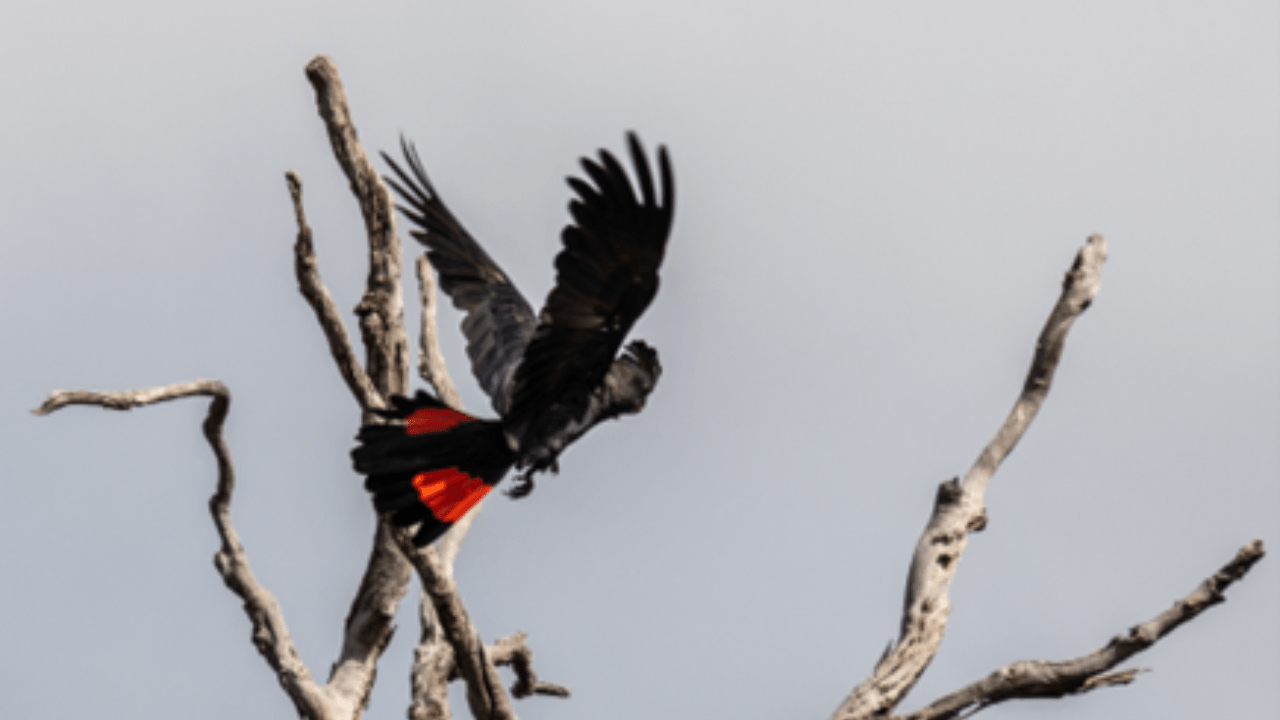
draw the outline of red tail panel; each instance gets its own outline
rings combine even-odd
[[[432,512],[438,520],[448,523],[455,522],[488,493],[492,486],[453,467],[421,473],[414,477],[413,484],[418,491],[420,499]]]
[[[412,435],[441,432],[466,422],[475,421],[474,417],[448,408],[438,407],[425,407],[417,410],[406,418],[408,425],[406,433]]]

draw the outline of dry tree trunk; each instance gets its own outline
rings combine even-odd
[[[342,649],[326,684],[319,684],[297,654],[277,601],[254,577],[229,515],[236,475],[221,429],[230,405],[230,392],[221,382],[200,380],[158,388],[115,392],[54,391],[35,413],[43,415],[76,403],[120,410],[191,396],[213,397],[203,428],[217,461],[218,484],[209,506],[222,543],[214,561],[228,588],[240,598],[253,627],[252,639],[302,717],[317,720],[353,720],[363,714],[376,678],[376,664],[392,638],[394,616],[416,570],[424,590],[420,608],[422,631],[412,670],[411,720],[450,719],[447,683],[460,678],[466,683],[469,709],[476,720],[516,720],[515,711],[495,668],[509,665],[518,677],[510,692],[517,699],[535,694],[568,697],[569,689],[537,680],[523,632],[485,646],[465,610],[452,577],[453,564],[479,506],[467,514],[435,547],[415,548],[405,533],[379,521],[369,562],[346,619]],[[1070,327],[1097,295],[1106,242],[1096,234],[1088,239],[1064,280],[1063,291],[1042,332],[1025,386],[1008,419],[965,477],[940,484],[931,517],[918,544],[909,571],[899,638],[883,655],[870,677],[857,686],[834,713],[831,720],[888,717],[924,673],[941,644],[950,609],[948,592],[970,532],[981,530],[987,521],[983,498],[992,475],[1026,430],[1046,397]],[[335,64],[321,55],[306,66],[334,152],[364,216],[371,259],[366,291],[356,308],[367,358],[361,366],[332,298],[319,277],[318,265],[303,207],[301,179],[291,171],[286,176],[296,215],[295,269],[300,291],[314,310],[340,374],[369,423],[391,394],[405,394],[409,381],[409,354],[400,284],[401,253],[390,194],[360,144]],[[1265,554],[1260,538],[1242,548],[1234,559],[1169,610],[1091,654],[1068,661],[1016,662],[905,717],[914,720],[940,720],[972,713],[1008,699],[1060,697],[1133,681],[1137,670],[1112,671],[1117,665],[1223,599],[1223,592]],[[436,296],[432,268],[423,254],[416,261],[422,315],[419,373],[447,404],[460,409],[460,402],[439,350],[435,320]]]

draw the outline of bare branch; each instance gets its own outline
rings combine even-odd
[[[221,382],[201,380],[157,388],[112,392],[76,391],[55,391],[35,413],[45,415],[71,404],[89,404],[117,410],[122,410],[190,396],[209,396],[213,398],[202,430],[216,457],[218,469],[218,486],[208,505],[223,545],[215,557],[215,566],[229,588],[243,600],[245,611],[253,625],[252,640],[275,673],[282,687],[293,701],[300,715],[316,719],[344,717],[325,689],[317,685],[297,653],[288,631],[283,614],[275,598],[258,583],[249,566],[248,560],[230,518],[230,505],[235,485],[235,476],[229,450],[222,436],[222,427],[229,410],[230,392]]]
[[[290,170],[286,176],[294,207],[299,229],[295,246],[295,271],[299,284],[299,290],[311,306],[328,341],[331,353],[343,378],[363,410],[386,407],[385,402],[356,358],[345,328],[330,294],[320,278],[310,228],[307,224],[302,202],[302,184],[298,175]]]
[[[390,193],[359,142],[336,66],[330,59],[322,55],[308,63],[306,73],[315,90],[319,112],[325,123],[335,155],[360,205],[370,243],[370,267],[365,295],[356,307],[367,352],[366,368],[374,384],[385,396],[391,393],[405,394],[408,384],[408,344],[403,322],[403,304],[400,287],[401,254]]]
[[[392,394],[406,394],[408,383],[408,356],[400,284],[400,249],[391,197],[359,141],[336,67],[328,57],[318,56],[307,65],[306,73],[315,90],[319,114],[325,123],[337,161],[347,176],[364,218],[370,251],[370,266],[365,294],[356,309],[366,350],[367,382],[347,380],[365,410],[364,422],[375,420],[368,410],[385,405],[380,400]],[[408,586],[410,571],[384,522],[380,520],[367,569],[347,617],[342,653],[331,674],[330,686],[347,702],[355,705],[356,713],[366,704],[376,676],[376,662],[392,637],[394,614]],[[302,236],[305,224],[295,192],[295,207],[299,209],[300,284],[307,295],[302,273],[303,254],[310,249],[309,232],[305,244]],[[326,313],[316,310],[333,349],[334,343]],[[335,351],[341,370],[344,361]],[[372,396],[380,398],[377,404],[368,401]],[[366,383],[377,392],[371,395]]]
[[[1005,423],[979,457],[963,483],[957,479],[940,484],[931,517],[914,553],[906,588],[900,634],[896,644],[883,655],[870,677],[853,690],[833,714],[833,720],[864,718],[889,713],[914,686],[935,655],[945,633],[950,608],[949,589],[971,532],[981,530],[987,522],[983,497],[991,476],[1023,435],[1046,397],[1064,346],[1066,335],[1076,318],[1089,306],[1099,289],[1100,272],[1106,257],[1106,241],[1101,235],[1091,235],[1064,278],[1063,290],[1037,342],[1036,351],[1022,392]]]
[[[386,523],[379,521],[369,561],[346,619],[343,644],[339,659],[332,668],[328,686],[334,694],[343,698],[356,708],[366,707],[376,678],[377,662],[394,634],[394,617],[411,581],[411,569],[399,551]]]
[[[419,283],[421,311],[419,373],[421,377],[435,388],[437,394],[444,403],[455,409],[462,410],[461,400],[448,372],[439,344],[436,314],[437,302],[436,286],[433,270],[425,253],[418,255],[416,263],[416,272]]]
[[[483,499],[469,510],[435,543],[444,571],[452,578],[454,566],[462,542],[484,504]]]
[[[469,513],[451,535],[443,566],[432,550],[416,551],[405,537],[380,520],[369,564],[347,619],[342,652],[327,686],[319,687],[297,654],[276,599],[257,583],[229,516],[235,475],[221,431],[230,403],[229,391],[217,381],[198,381],[165,387],[121,392],[56,391],[34,413],[43,416],[71,404],[91,404],[119,410],[195,395],[214,397],[203,430],[214,451],[219,467],[219,487],[209,503],[223,545],[214,562],[228,587],[241,598],[253,625],[253,640],[302,716],[319,719],[358,718],[367,704],[376,675],[376,662],[391,640],[394,614],[411,578],[406,553],[416,561],[424,581],[424,638],[418,652],[435,651],[434,659],[420,658],[416,665],[414,718],[448,718],[447,689],[449,671],[456,666],[468,682],[468,697],[476,718],[516,718],[490,658],[466,615],[450,575],[459,544],[476,512]],[[365,296],[357,307],[370,373],[360,367],[331,297],[321,280],[301,197],[301,181],[295,173],[286,174],[299,227],[295,250],[295,269],[302,294],[312,306],[345,381],[370,421],[372,409],[385,407],[384,397],[407,392],[408,356],[399,283],[400,253],[390,196],[358,141],[336,68],[322,55],[307,67],[337,157],[360,204],[370,244],[370,269]],[[436,343],[433,276],[425,258],[417,266],[423,285],[423,373],[452,406],[460,405]],[[520,637],[502,647],[503,661],[516,666],[520,693],[568,694],[562,687],[538,682],[531,669],[531,654]],[[419,684],[419,669],[429,675]]]
[[[473,716],[478,720],[514,720],[516,715],[498,674],[476,629],[469,619],[454,582],[446,571],[435,549],[429,546],[420,548],[413,546],[409,533],[401,531],[393,531],[400,548],[419,574],[425,593],[431,604],[444,635],[452,649],[459,673],[466,682],[468,703]]]
[[[495,665],[502,666],[506,665],[511,667],[517,678],[511,689],[512,696],[519,699],[535,695],[541,695],[566,698],[571,696],[570,688],[540,681],[532,668],[532,652],[526,644],[526,633],[519,632],[500,640],[489,648],[489,654]]]
[[[1107,254],[1106,239],[1095,233],[1078,252],[1073,265],[1064,277],[1062,293],[1037,341],[1035,354],[1021,394],[1007,419],[995,437],[984,449],[964,480],[965,490],[981,493],[1000,464],[1008,455],[1031,423],[1047,395],[1063,351],[1067,334],[1074,322],[1090,305],[1100,289],[1100,276]]]
[[[411,675],[411,693],[413,698],[408,715],[410,720],[450,720],[451,714],[448,698],[448,685],[455,671],[454,653],[452,647],[444,637],[439,620],[429,596],[424,592],[420,603],[421,639],[415,651],[415,659]]]
[[[213,396],[226,395],[229,404],[229,393],[219,381],[196,380],[189,382],[154,388],[117,391],[56,390],[51,393],[41,407],[30,411],[35,415],[42,416],[47,415],[69,405],[81,404],[101,406],[106,409],[123,410],[193,396]]]
[[[307,74],[316,91],[318,107],[326,125],[335,154],[361,206],[370,242],[370,269],[365,296],[356,307],[367,352],[370,379],[382,396],[406,393],[408,384],[408,357],[400,285],[400,251],[391,196],[357,138],[337,69],[330,59],[319,55],[307,65]],[[362,694],[362,705],[371,690],[376,659],[389,641],[395,609],[407,586],[408,567],[392,542],[386,522],[380,519],[378,536],[366,575],[349,615],[342,662],[335,666],[332,683]],[[442,641],[433,626],[424,624],[423,639],[415,655],[413,716],[447,718],[447,681],[434,680],[440,674],[434,668],[442,663]],[[435,322],[434,276],[424,256],[418,263],[423,308],[421,372],[447,403],[458,408],[462,407],[439,350]],[[449,577],[459,546],[478,510],[476,506],[441,541],[445,551],[444,575]],[[363,390],[358,379],[348,381],[359,398]],[[300,228],[305,228],[300,203],[294,193]],[[423,623],[433,622],[424,611]],[[300,229],[299,248],[305,244]],[[310,250],[308,230],[305,247]]]
[[[1010,699],[1057,698],[1083,693],[1097,688],[1132,682],[1139,670],[1109,671],[1132,656],[1148,648],[1181,625],[1213,606],[1225,601],[1224,591],[1248,572],[1265,554],[1262,539],[1257,539],[1239,550],[1234,558],[1189,595],[1152,620],[1131,628],[1127,634],[1114,637],[1108,645],[1088,655],[1065,661],[1016,662],[998,670],[986,678],[938,700],[928,707],[899,720],[948,720]]]
[[[419,283],[419,296],[421,307],[419,373],[423,379],[434,387],[441,400],[454,409],[463,411],[462,403],[449,374],[440,348],[436,313],[437,296],[434,272],[425,252],[418,256],[416,263],[416,272]],[[483,501],[469,510],[436,544],[438,552],[446,572],[452,577],[454,563],[462,542],[483,505]]]
[[[426,595],[421,606],[423,639],[416,652],[416,661],[412,678],[414,701],[409,713],[410,720],[448,720],[450,716],[447,688],[449,682],[462,678],[454,659],[453,650],[441,635],[437,616]],[[568,698],[572,694],[569,688],[540,681],[532,668],[532,652],[526,644],[526,633],[520,632],[499,640],[487,648],[488,657],[494,666],[510,666],[517,677],[510,690],[514,698],[521,699],[535,695]]]

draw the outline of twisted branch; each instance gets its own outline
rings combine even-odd
[[[54,391],[34,414],[47,415],[69,405],[86,404],[116,410],[123,410],[191,396],[209,396],[213,398],[203,425],[204,434],[214,452],[218,469],[218,488],[209,501],[210,512],[221,540],[221,548],[215,556],[215,565],[228,588],[240,598],[253,627],[252,639],[255,646],[274,671],[278,680],[302,717],[321,719],[353,717],[342,713],[330,692],[317,684],[298,654],[289,634],[283,613],[274,597],[258,583],[249,566],[248,558],[230,519],[230,505],[235,485],[235,474],[229,450],[222,436],[222,428],[229,410],[230,392],[221,382],[200,380],[155,388],[124,391]]]

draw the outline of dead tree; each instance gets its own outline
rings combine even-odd
[[[479,505],[432,547],[414,548],[408,534],[379,521],[368,565],[346,619],[342,649],[324,685],[317,681],[296,653],[279,604],[257,581],[229,516],[236,475],[221,429],[230,407],[230,391],[219,381],[200,380],[161,388],[114,392],[54,391],[35,413],[43,416],[73,403],[122,410],[190,396],[212,397],[203,429],[217,461],[218,483],[209,507],[222,543],[214,561],[228,588],[241,599],[253,627],[252,640],[302,717],[317,720],[355,720],[365,711],[376,677],[376,664],[391,639],[393,618],[416,570],[422,584],[421,633],[412,670],[411,720],[443,720],[451,717],[446,688],[454,679],[465,681],[469,711],[478,720],[515,720],[511,699],[538,694],[568,698],[569,689],[537,679],[523,632],[486,646],[469,618],[452,577],[453,564]],[[898,640],[886,649],[874,670],[838,707],[831,720],[883,717],[936,720],[959,717],[1010,699],[1060,697],[1132,682],[1139,670],[1114,668],[1224,598],[1225,590],[1265,554],[1260,538],[1239,549],[1237,556],[1162,614],[1119,635],[1094,653],[1067,661],[1014,662],[908,716],[890,716],[925,671],[942,642],[950,609],[948,593],[970,534],[986,527],[984,493],[996,470],[1027,429],[1047,394],[1070,327],[1097,295],[1107,243],[1096,234],[1084,244],[1064,279],[1062,293],[1037,341],[1035,355],[1022,392],[1008,418],[964,478],[942,482],[910,567]],[[361,208],[369,243],[370,265],[365,294],[355,308],[367,357],[360,363],[329,292],[322,283],[302,201],[302,182],[294,172],[286,176],[296,215],[295,269],[300,291],[313,309],[341,375],[369,423],[391,394],[405,394],[409,381],[410,354],[400,287],[401,254],[391,196],[359,142],[335,64],[320,55],[305,68],[336,157]],[[437,344],[434,274],[424,254],[416,259],[421,316],[418,372],[450,406],[461,407]],[[508,695],[496,671],[499,665],[511,666],[517,678]]]

